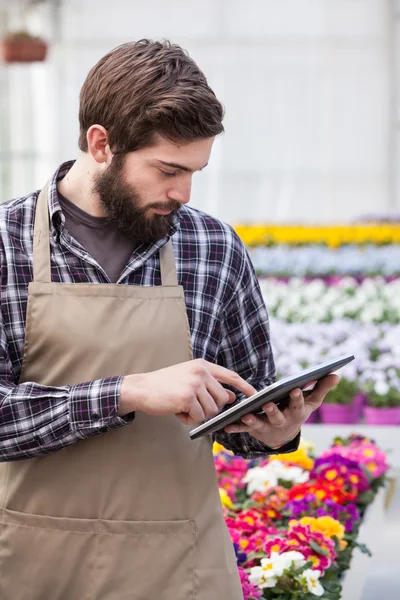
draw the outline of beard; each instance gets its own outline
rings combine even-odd
[[[180,207],[180,203],[173,201],[165,203],[154,203],[143,206],[144,202],[136,187],[124,181],[123,173],[124,155],[115,155],[109,167],[102,173],[94,176],[93,192],[98,194],[101,204],[109,222],[138,245],[144,243],[151,243],[163,238],[168,234],[171,228],[174,214]],[[167,215],[147,214],[151,208],[169,210],[174,211]]]

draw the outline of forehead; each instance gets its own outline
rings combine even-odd
[[[165,139],[158,135],[156,135],[154,144],[142,149],[128,154],[126,158],[128,165],[137,163],[146,164],[167,163],[181,164],[192,171],[196,171],[202,169],[208,163],[215,138],[208,138],[187,143],[175,143]]]

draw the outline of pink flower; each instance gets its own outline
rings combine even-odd
[[[242,586],[244,600],[249,600],[261,598],[262,594],[262,590],[256,587],[249,582],[247,572],[241,567],[239,567],[239,574]]]
[[[310,548],[303,548],[301,551],[305,557],[307,561],[313,562],[312,569],[321,571],[321,575],[324,575],[326,569],[330,567],[332,563],[331,559],[327,556],[322,555],[314,551]]]

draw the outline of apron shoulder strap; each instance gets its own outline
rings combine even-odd
[[[51,283],[51,278],[50,245],[49,232],[48,190],[49,185],[48,181],[40,193],[37,201],[34,225],[33,250],[33,273],[35,282]]]
[[[162,286],[177,286],[178,284],[176,268],[176,264],[174,256],[173,249],[172,240],[170,239],[160,250],[160,266],[161,274]]]

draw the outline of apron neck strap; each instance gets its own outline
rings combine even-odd
[[[178,284],[176,268],[176,264],[173,252],[172,240],[170,238],[167,243],[160,249],[160,265],[162,286],[177,286]]]
[[[50,243],[49,218],[48,203],[48,193],[49,183],[48,181],[39,194],[37,202],[34,226],[33,251],[33,266],[34,282],[51,283]],[[173,252],[173,248],[171,238],[160,250],[160,265],[162,286],[178,286],[176,268],[176,264]]]
[[[33,266],[34,282],[51,283],[51,278],[50,247],[49,230],[48,194],[49,183],[48,181],[39,194],[37,202],[34,226],[33,249]]]

